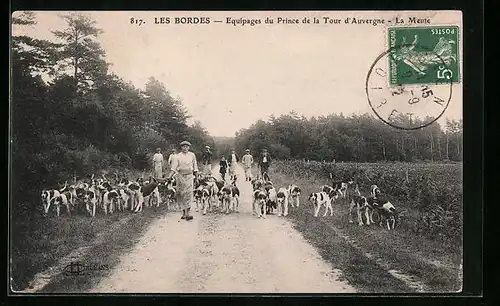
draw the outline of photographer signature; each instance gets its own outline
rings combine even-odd
[[[63,272],[64,270],[64,275],[69,276],[78,276],[89,275],[96,271],[106,271],[110,269],[108,265],[104,265],[93,263],[92,263],[71,262],[70,264],[64,267]]]

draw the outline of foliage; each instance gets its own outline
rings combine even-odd
[[[140,171],[149,170],[151,154],[157,146],[165,150],[176,146],[183,138],[192,142],[194,152],[199,152],[205,144],[214,145],[213,140],[199,123],[190,126],[187,122],[188,116],[180,98],[173,98],[163,83],[151,76],[142,91],[109,71],[104,52],[98,40],[102,32],[94,21],[81,13],[61,16],[66,22],[67,27],[53,31],[56,41],[42,40],[26,36],[12,36],[12,89],[11,112],[12,124],[11,144],[12,202],[35,203],[41,189],[57,187],[57,183],[76,177],[82,177],[101,170],[134,167]],[[36,15],[32,13],[15,14],[13,21],[14,27],[32,26],[36,24]],[[14,214],[34,211],[14,204]]]
[[[236,135],[235,145],[239,152],[249,147],[254,153],[267,146],[271,154],[279,158],[286,158],[324,161],[355,161],[364,162],[387,161],[427,161],[461,160],[462,123],[449,119],[444,132],[437,122],[419,130],[411,131],[395,129],[369,115],[354,115],[350,117],[333,114],[308,119],[292,113],[278,117],[271,116],[267,122],[262,120],[258,121],[249,128],[240,130]],[[415,122],[421,119],[413,118]]]

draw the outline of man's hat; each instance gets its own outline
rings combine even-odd
[[[156,152],[160,152],[161,150],[162,149],[158,148],[157,147]]]
[[[210,146],[206,145],[208,146],[205,146],[206,149],[210,149]]]
[[[182,146],[186,145],[191,146],[191,143],[187,141],[182,141],[180,144],[180,146]]]

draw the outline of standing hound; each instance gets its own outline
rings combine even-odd
[[[301,193],[301,189],[296,185],[293,184],[289,185],[287,190],[289,198],[289,202],[292,207],[296,207],[298,208],[300,203],[299,198],[299,197]]]
[[[238,176],[234,175],[231,180],[231,186],[230,184],[231,194],[231,199],[232,209],[233,211],[238,213],[239,211],[239,201],[240,193],[239,189],[236,185],[237,177]]]
[[[329,196],[326,192],[320,191],[322,192],[311,193],[308,199],[309,201],[313,203],[314,207],[314,217],[318,217],[319,209],[320,211],[321,206],[325,206],[325,212],[323,216],[324,218],[327,214],[329,209],[330,211],[330,215],[333,216],[333,211],[331,203],[331,200]]]
[[[219,190],[219,189],[216,178],[212,176],[208,176],[207,178],[206,185],[208,187],[210,194],[210,204],[211,206],[213,202],[218,208],[218,202],[217,197]],[[223,187],[222,185],[221,189]]]
[[[211,191],[209,186],[203,186],[202,189],[201,199],[202,207],[202,214],[206,216],[207,210],[211,204]]]
[[[232,192],[231,187],[232,186],[228,185],[223,187],[222,188],[219,193],[219,198],[222,204],[222,209],[227,215],[229,212],[230,206],[232,202]]]
[[[281,187],[278,191],[276,195],[277,198],[278,216],[282,216],[280,215],[287,216],[288,214],[288,210],[289,198],[288,189]]]
[[[43,189],[41,193],[41,198],[45,214],[48,214],[50,206],[51,206],[52,202],[54,202],[55,198],[57,198],[60,196],[60,192],[57,190],[47,190]]]
[[[94,185],[93,184],[85,194],[84,198],[84,202],[86,207],[86,209],[90,216],[95,217],[96,207],[100,205],[100,202],[99,197],[100,199],[99,192],[97,186]]]
[[[127,178],[121,178],[118,183],[118,187],[120,190],[120,195],[124,203],[124,208],[126,209],[130,208],[130,210],[133,210],[136,204],[136,201],[135,196],[137,192],[140,188],[140,186],[138,183],[131,181]]]
[[[166,190],[165,192],[166,196],[167,205],[167,209],[170,210],[170,206],[173,202],[177,202],[175,201],[176,195],[176,190],[174,186],[174,180],[175,179],[171,178],[165,182]],[[177,203],[177,210],[179,210],[180,209]]]
[[[277,203],[276,190],[273,185],[274,184],[270,181],[264,181],[263,188],[265,190],[268,199],[266,204],[267,214],[271,214],[274,210],[275,209],[277,209]]]
[[[385,221],[387,226],[388,230],[394,229],[396,220],[395,219],[396,209],[392,203],[387,199],[383,196],[378,195],[376,198],[371,196],[367,198],[367,208],[371,211],[370,215],[369,222],[375,223],[373,220],[373,211],[377,211],[380,218],[379,225],[383,227],[383,221]],[[367,216],[368,219],[368,213]]]
[[[367,225],[370,225],[371,220],[368,211],[368,205],[367,198],[363,196],[355,194],[350,198],[349,215],[349,223],[353,223],[352,216],[352,210],[356,207],[357,216],[358,224],[359,226],[363,226],[362,214],[365,213],[366,221]]]
[[[56,208],[56,213],[59,218],[60,214],[60,208],[61,204],[66,206],[68,214],[69,215],[71,215],[70,208],[70,204],[66,195],[68,193],[60,193],[59,196],[54,198],[54,204]]]
[[[265,218],[267,210],[266,204],[267,202],[267,194],[264,190],[260,189],[256,189],[253,193],[253,215],[257,214],[259,218]]]
[[[120,196],[118,190],[114,189],[108,181],[105,181],[102,185],[104,188],[104,190],[102,202],[102,207],[106,216],[108,213],[108,211],[111,215],[113,212],[115,207],[119,206]]]
[[[200,206],[203,207],[202,204],[202,200],[204,187],[203,185],[199,185],[198,187],[194,189],[193,194],[194,194],[195,210],[198,211]]]

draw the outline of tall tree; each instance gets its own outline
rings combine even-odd
[[[103,31],[96,27],[96,22],[89,17],[83,14],[72,14],[60,16],[67,22],[67,29],[52,31],[53,35],[65,42],[59,53],[60,58],[59,71],[65,71],[70,70],[73,78],[73,90],[77,92],[88,90],[92,85],[102,79],[107,73],[108,65],[104,59],[105,53],[99,43],[95,40]]]

